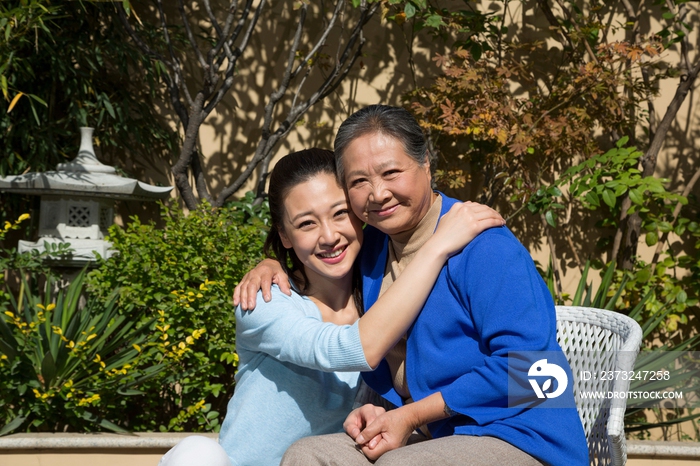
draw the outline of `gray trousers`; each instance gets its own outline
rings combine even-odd
[[[413,443],[386,453],[375,462],[368,460],[349,436],[343,433],[303,438],[296,442],[286,451],[280,466],[366,466],[372,464],[376,466],[403,466],[452,465],[490,466],[494,465],[541,466],[541,462],[517,448],[502,440],[492,437],[482,437],[457,435]]]

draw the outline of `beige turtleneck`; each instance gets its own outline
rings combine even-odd
[[[390,236],[386,268],[379,295],[381,296],[397,278],[411,261],[417,252],[428,240],[434,232],[440,216],[442,201],[442,197],[438,194],[437,197],[424,217],[413,229]],[[410,394],[405,375],[406,345],[406,335],[385,355],[391,371],[394,388],[403,399],[410,399]]]

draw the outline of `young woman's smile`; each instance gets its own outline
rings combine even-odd
[[[361,222],[350,210],[345,192],[338,184],[334,176],[326,173],[322,173],[293,187],[286,196],[284,203],[285,212],[284,229],[279,233],[285,248],[292,248],[303,265],[310,282],[319,277],[334,279],[351,278],[353,264],[359,252],[362,236]]]

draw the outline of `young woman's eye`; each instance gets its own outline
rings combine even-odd
[[[349,211],[348,209],[339,209],[335,214],[336,217],[345,216],[343,215],[348,215]]]
[[[300,223],[297,227],[297,228],[302,229],[310,227],[313,225],[313,222],[309,220],[308,220]]]

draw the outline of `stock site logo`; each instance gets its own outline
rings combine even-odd
[[[530,368],[528,372],[528,377],[536,377],[528,379],[538,398],[555,398],[561,395],[565,390],[568,384],[568,378],[566,373],[559,365],[547,362],[547,359],[542,359],[535,362]],[[550,393],[549,391],[552,387],[552,379],[556,380],[556,389]],[[538,380],[545,378],[541,386]]]

